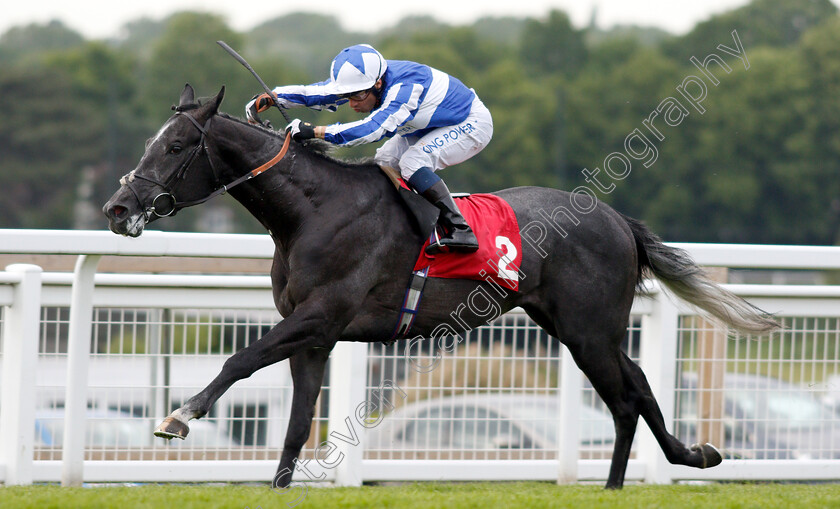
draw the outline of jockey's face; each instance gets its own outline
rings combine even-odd
[[[360,100],[354,99],[353,97],[349,97],[348,99],[350,107],[355,111],[359,113],[369,113],[376,107],[378,100],[378,95],[372,91],[370,91]],[[374,86],[377,90],[381,89],[382,82],[379,79]]]

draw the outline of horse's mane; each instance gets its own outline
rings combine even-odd
[[[314,156],[342,166],[348,168],[357,168],[368,167],[374,164],[372,157],[360,158],[349,160],[336,157],[332,154],[335,150],[335,146],[323,140],[317,139],[312,139],[303,143],[302,146],[309,153]],[[226,113],[219,112],[218,115],[224,118],[238,123],[251,129],[255,129],[268,136],[282,140],[286,139],[284,131],[277,131],[265,126],[250,123],[240,117],[236,117]]]

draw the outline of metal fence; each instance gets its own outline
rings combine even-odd
[[[290,374],[284,361],[235,384],[204,419],[192,422],[188,440],[168,442],[152,437],[151,431],[162,418],[209,382],[230,354],[256,340],[280,318],[272,304],[269,279],[265,276],[95,274],[97,256],[112,254],[239,257],[271,257],[272,248],[267,237],[148,233],[149,239],[123,239],[100,232],[56,232],[0,231],[5,252],[81,254],[75,274],[43,272],[34,266],[15,265],[0,274],[2,377],[0,408],[0,480],[21,484],[37,481],[238,481],[271,479],[282,449],[291,398]],[[294,479],[325,480],[345,485],[387,480],[595,480],[607,477],[613,434],[607,410],[556,339],[547,336],[520,311],[514,311],[479,329],[441,343],[339,344],[333,353],[308,440]],[[669,465],[645,425],[641,423],[626,478],[664,483],[683,479],[836,479],[840,470],[840,418],[837,413],[840,378],[840,288],[829,285],[728,285],[732,290],[781,317],[786,329],[767,338],[745,338],[727,333],[670,298],[653,283],[635,303],[624,347],[633,360],[642,364],[673,433],[686,442],[708,439],[720,446],[728,460],[716,468],[702,471]],[[706,266],[834,270],[840,268],[840,249],[799,247],[682,245]]]

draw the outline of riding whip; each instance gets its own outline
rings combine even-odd
[[[247,69],[257,80],[263,88],[266,93],[272,98],[274,104],[280,111],[287,123],[291,122],[291,120],[287,115],[284,108],[282,108],[277,100],[276,96],[273,92],[260,77],[253,68],[249,65],[247,61],[232,48],[222,40],[218,40],[217,43]]]

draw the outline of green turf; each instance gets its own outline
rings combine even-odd
[[[792,507],[815,508],[840,508],[840,484],[813,484],[736,483],[697,485],[656,486],[633,485],[619,491],[606,491],[595,485],[556,486],[552,483],[527,482],[509,483],[485,483],[423,483],[386,486],[366,486],[359,488],[310,488],[305,497],[295,507],[304,509],[357,507],[410,508],[534,508],[547,507],[592,509],[599,508],[785,508]],[[63,488],[52,486],[0,487],[0,508],[147,508],[151,509],[230,508],[284,508],[295,499],[289,493],[282,497],[265,486],[149,485],[134,487]]]

